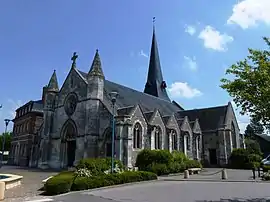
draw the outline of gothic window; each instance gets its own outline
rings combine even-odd
[[[183,145],[184,143],[184,153],[187,154],[187,151],[190,150],[190,138],[188,133],[185,133],[183,139],[184,137]]]
[[[177,135],[174,131],[172,134],[172,150],[177,150]]]
[[[77,104],[77,100],[78,102],[76,94],[72,93],[73,94],[68,95],[65,101],[64,108],[67,115],[69,116],[73,115],[74,111],[75,112]]]
[[[142,148],[142,128],[140,124],[138,123],[136,123],[133,130],[133,148],[138,149],[138,148]]]
[[[157,128],[155,132],[155,149],[162,149],[161,144],[162,143],[161,140],[162,142],[161,134],[162,136],[160,128]]]
[[[196,149],[196,158],[199,159],[199,148],[200,150],[199,145],[200,140],[198,135],[195,139]]]
[[[190,139],[189,135],[186,135],[187,140],[186,144],[187,142],[187,150],[190,150]]]

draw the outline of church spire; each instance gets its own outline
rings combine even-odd
[[[104,78],[104,76],[103,72],[100,58],[98,50],[97,49],[93,60],[92,65],[88,73],[88,77],[91,76],[98,76],[102,78]]]
[[[49,90],[59,91],[58,83],[56,74],[56,70],[55,69],[51,77],[48,85],[47,88]]]
[[[163,79],[160,62],[156,38],[155,29],[155,16],[153,19],[153,33],[152,40],[150,57],[148,73],[147,81],[145,86],[144,93],[146,93],[160,98],[166,100],[170,101],[166,89],[166,83]]]

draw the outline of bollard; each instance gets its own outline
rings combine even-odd
[[[184,178],[187,179],[189,178],[189,172],[190,171],[186,170],[184,172]]]
[[[5,193],[5,182],[0,182],[0,201],[4,200],[5,196],[4,197]]]
[[[223,180],[227,180],[228,176],[227,178],[227,173],[226,169],[223,169],[222,172],[222,177],[221,175],[222,179]]]

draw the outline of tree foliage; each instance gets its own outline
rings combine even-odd
[[[240,61],[233,65],[226,71],[226,75],[233,75],[233,80],[226,78],[221,79],[221,87],[226,90],[233,99],[237,106],[241,108],[241,114],[249,114],[257,120],[262,122],[265,126],[270,124],[270,63],[270,38],[263,37],[268,49],[264,50],[249,49],[249,55],[244,60]]]
[[[9,132],[5,133],[3,133],[0,137],[0,151],[2,151],[3,137],[4,135],[5,141],[5,148],[4,146],[5,151],[9,151],[11,146],[11,135],[13,135]]]
[[[263,134],[264,130],[264,128],[262,124],[258,121],[256,119],[252,118],[250,124],[247,125],[245,132],[246,137],[248,137],[254,139],[254,137],[255,135],[259,135]]]

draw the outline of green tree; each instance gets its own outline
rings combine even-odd
[[[3,137],[4,135],[5,141],[5,151],[9,151],[11,147],[11,137],[12,133],[10,132],[6,132],[8,133],[2,133],[2,135],[0,137],[0,151],[2,151]]]
[[[258,121],[256,119],[252,118],[250,124],[247,125],[245,132],[246,137],[248,137],[254,139],[254,137],[255,135],[259,135],[263,134],[264,130],[264,128],[262,124]]]
[[[261,50],[249,49],[249,55],[244,60],[240,61],[233,65],[226,71],[226,75],[230,75],[234,77],[231,80],[227,78],[221,79],[221,87],[226,90],[233,99],[237,106],[241,108],[241,114],[246,114],[248,113],[257,120],[262,122],[265,126],[270,126],[270,104],[269,106],[270,98],[270,39],[265,37],[264,36],[264,40],[267,46],[266,50]]]
[[[245,140],[246,148],[249,154],[257,154],[261,156],[262,156],[262,154],[261,149],[259,144],[255,139],[247,138]]]

